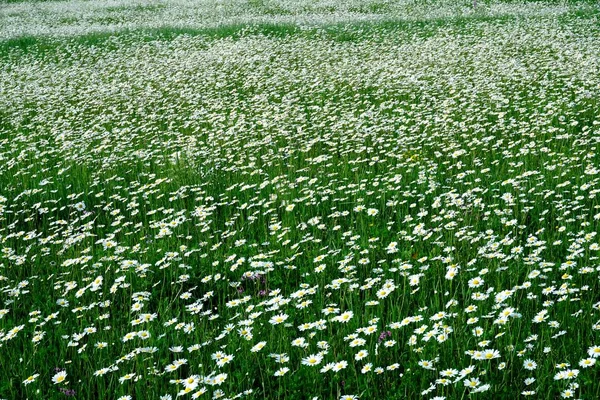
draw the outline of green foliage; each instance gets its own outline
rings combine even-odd
[[[204,397],[286,399],[329,398],[511,398],[531,391],[541,399],[599,397],[595,360],[600,355],[598,305],[599,136],[600,34],[597,5],[590,2],[479,1],[475,11],[467,1],[259,1],[118,3],[82,1],[8,5],[1,11],[0,60],[0,322],[1,398],[152,399]]]

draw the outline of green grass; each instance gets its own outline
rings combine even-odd
[[[273,22],[241,22],[228,16],[219,27],[175,28],[143,25],[111,32],[92,30],[63,36],[36,34],[5,39],[0,44],[0,345],[4,377],[0,382],[0,398],[151,399],[177,398],[187,377],[197,381],[184,399],[206,387],[201,398],[328,399],[352,394],[363,398],[513,398],[530,389],[542,400],[564,397],[597,398],[600,394],[593,350],[599,344],[598,299],[600,192],[598,138],[600,45],[596,6],[588,2],[532,4],[528,12],[521,2],[497,15],[488,10],[511,2],[481,2],[481,10],[468,14],[456,11],[456,4],[439,3],[439,12],[448,16],[414,17],[438,4],[429,1],[405,18],[372,19],[398,7],[391,2],[312,4],[313,8],[331,7],[340,20],[301,20],[309,15],[288,13],[291,5],[272,1],[242,3],[249,15],[269,16]],[[92,16],[120,20],[171,9],[168,1],[154,10],[113,7]],[[309,355],[323,359],[316,367],[302,364]],[[320,371],[326,364],[343,362],[339,371]],[[219,386],[209,379],[222,372],[228,376]],[[574,371],[577,377],[554,379],[560,371]],[[335,318],[349,310],[354,314],[346,323]],[[67,380],[55,384],[52,380],[63,369]],[[284,353],[290,360],[279,363],[272,355]],[[219,366],[220,352],[234,359]],[[473,355],[489,349],[491,360]],[[279,313],[288,317],[280,324],[272,320]],[[439,380],[450,369],[450,384]],[[527,370],[526,359],[538,364]],[[23,381],[39,373],[30,385]]]

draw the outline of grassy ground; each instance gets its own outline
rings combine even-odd
[[[156,3],[86,2],[9,2],[1,11],[0,55],[0,358],[4,373],[0,381],[0,399],[54,399],[285,398],[378,398],[599,398],[596,363],[600,355],[598,290],[600,134],[600,33],[597,6],[591,2],[481,2],[474,11],[470,2],[339,2],[231,1],[189,4],[182,0]],[[185,23],[172,26],[158,19],[177,15],[187,8]]]

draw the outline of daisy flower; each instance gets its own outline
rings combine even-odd
[[[368,354],[369,354],[367,350],[363,349],[364,350],[360,350],[355,356],[355,360],[361,360],[368,356]]]
[[[323,358],[320,354],[313,354],[301,360],[302,365],[313,366],[320,364]]]
[[[66,371],[60,371],[53,376],[52,381],[54,384],[58,384],[64,382],[66,379],[67,375]]]
[[[268,321],[273,325],[277,325],[282,323],[286,320],[287,320],[289,316],[286,314],[277,314],[279,315],[275,315]]]
[[[30,383],[34,382],[39,375],[40,374],[35,374],[31,376],[30,376],[23,381],[23,384],[26,385],[30,384]]]
[[[346,368],[348,364],[348,362],[344,360],[334,364],[333,369],[334,372],[336,372]]]
[[[535,370],[537,367],[537,363],[530,359],[528,359],[524,361],[523,366],[525,369],[530,370]]]

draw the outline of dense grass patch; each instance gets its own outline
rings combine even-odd
[[[210,3],[165,2],[157,3],[85,2],[12,5],[1,17],[23,21],[23,29],[1,31],[0,58],[0,353],[4,374],[0,382],[0,398],[88,399],[261,398],[265,399],[478,398],[599,398],[596,361],[600,354],[598,297],[600,194],[600,102],[600,32],[597,6],[589,2],[481,2],[474,11],[470,2],[312,1],[230,1]],[[157,16],[176,15],[187,6],[187,25],[155,24]]]

